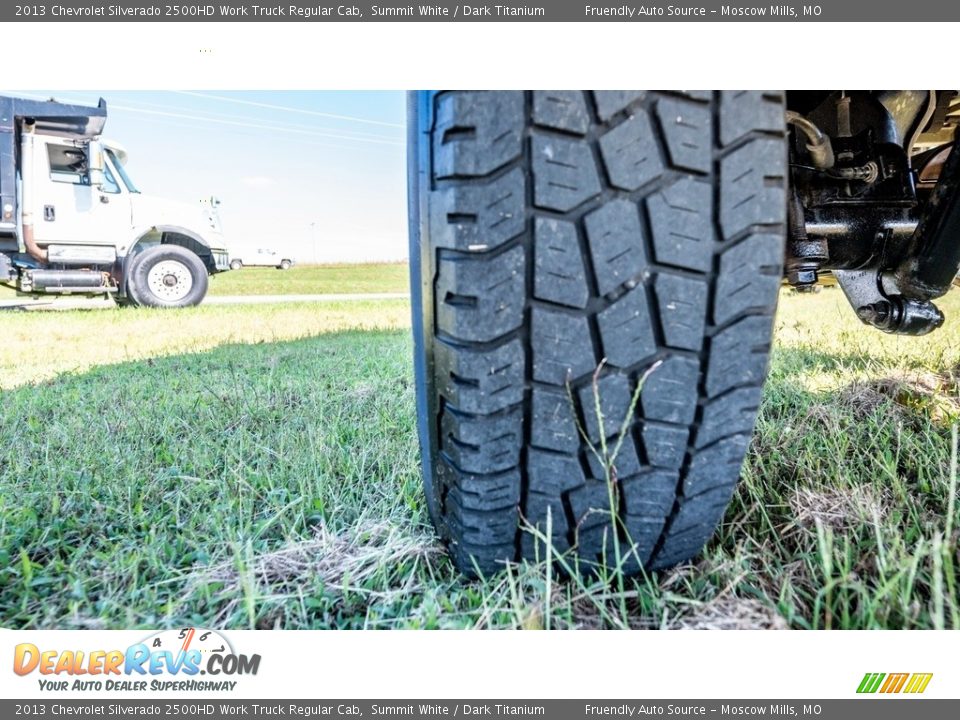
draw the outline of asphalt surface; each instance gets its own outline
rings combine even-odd
[[[332,302],[349,301],[409,299],[409,293],[346,293],[344,294],[299,294],[277,295],[214,296],[208,296],[202,303],[207,305],[248,304],[265,304],[289,302]]]

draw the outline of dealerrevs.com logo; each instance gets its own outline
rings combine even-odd
[[[920,694],[924,692],[933,677],[932,673],[868,673],[864,675],[857,689],[857,694],[872,694],[876,693],[885,694]]]
[[[237,684],[236,676],[257,675],[262,657],[258,654],[247,655],[235,652],[229,641],[220,633],[199,628],[184,628],[177,630],[163,631],[121,650],[45,649],[30,643],[21,643],[15,647],[13,669],[18,676],[27,676],[36,673],[40,689],[48,691],[117,691],[121,692],[164,691],[233,691]]]

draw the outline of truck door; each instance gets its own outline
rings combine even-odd
[[[44,246],[51,243],[108,245],[119,247],[127,243],[132,228],[130,196],[107,156],[104,160],[103,184],[98,187],[91,186],[88,168],[87,145],[57,138],[45,138],[36,150],[34,178],[34,214],[35,236],[38,243]]]

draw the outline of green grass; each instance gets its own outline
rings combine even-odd
[[[405,293],[409,291],[409,270],[406,263],[297,265],[286,271],[281,271],[274,268],[251,267],[219,274],[211,277],[209,293],[213,295],[329,294],[356,293]]]
[[[60,312],[1,312],[5,341],[0,346],[0,390],[51,378],[65,372],[76,373],[104,364],[153,358],[180,353],[196,353],[230,343],[272,343],[344,330],[408,326],[410,316],[409,305],[404,301],[351,301],[347,302],[291,303],[256,305],[204,306],[174,311],[158,311],[145,308],[129,308]]]
[[[262,295],[403,293],[409,292],[409,269],[407,263],[390,263],[305,265],[296,265],[286,271],[262,267],[247,267],[237,271],[218,273],[210,278],[208,295]],[[11,287],[0,285],[0,300],[13,300],[18,297],[16,291]]]
[[[6,342],[0,358],[5,387],[0,399],[0,618],[7,627],[157,627],[195,624],[231,627],[631,627],[959,628],[956,485],[954,429],[960,417],[960,293],[946,299],[947,325],[927,338],[892,338],[860,326],[835,289],[813,296],[783,295],[770,381],[741,485],[719,534],[697,560],[663,575],[632,580],[565,581],[546,563],[519,565],[481,581],[465,581],[454,572],[428,526],[420,484],[406,303],[398,302],[330,306],[214,307],[163,313],[119,311],[5,315]]]

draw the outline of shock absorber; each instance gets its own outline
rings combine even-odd
[[[786,277],[788,282],[799,291],[811,291],[819,280],[819,268],[829,260],[828,244],[824,238],[811,239],[808,235],[803,205],[798,194],[794,188],[791,192],[788,208],[788,231],[789,235],[786,268]]]

